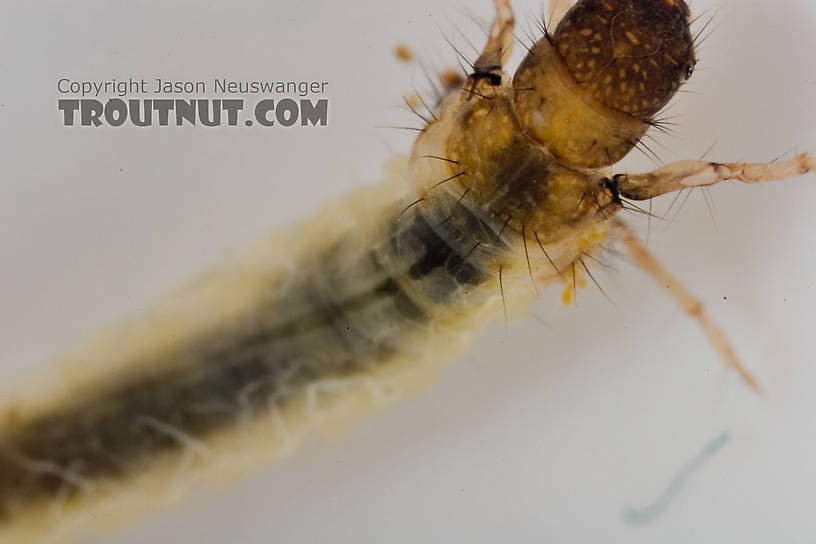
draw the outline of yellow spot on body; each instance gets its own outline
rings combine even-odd
[[[626,31],[625,35],[629,40],[632,44],[637,45],[641,44],[640,43],[640,42],[636,35],[630,31]]]
[[[592,32],[594,32],[592,28],[586,28],[579,31],[579,34],[583,36],[588,37],[594,33]]]
[[[621,68],[619,71],[618,75],[620,80],[626,79],[627,75],[627,73],[625,69]]]
[[[598,228],[587,233],[578,240],[578,247],[583,251],[588,252],[596,246],[605,241],[608,236],[607,230],[602,228]]]

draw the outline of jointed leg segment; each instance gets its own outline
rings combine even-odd
[[[621,236],[629,252],[639,266],[651,275],[653,279],[661,285],[665,285],[674,299],[691,318],[695,319],[706,334],[714,348],[725,363],[738,373],[744,382],[756,392],[760,392],[761,388],[756,380],[740,362],[733,348],[721,328],[714,323],[706,312],[701,302],[683,287],[657,260],[648,250],[629,227],[617,219],[612,219],[614,228]]]
[[[736,180],[746,183],[755,183],[780,180],[802,175],[816,169],[816,155],[803,154],[791,160],[772,163],[719,163],[696,161],[679,161],[645,174],[621,174],[614,176],[613,181],[621,195],[626,198],[636,200],[643,200],[682,189],[713,185],[725,180]]]
[[[547,27],[554,30],[555,28],[561,20],[576,2],[573,0],[550,0],[550,9],[549,16],[547,20]]]
[[[514,16],[510,5],[509,0],[494,0],[494,5],[497,10],[489,33],[488,40],[481,54],[474,64],[476,75],[501,75],[502,68],[512,53]]]

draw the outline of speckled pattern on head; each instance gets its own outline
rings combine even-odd
[[[556,30],[554,38],[557,49],[573,77],[600,102],[619,111],[641,118],[648,118],[664,107],[679,87],[690,75],[696,63],[692,38],[689,27],[690,10],[683,0],[591,0],[577,3],[568,13]]]

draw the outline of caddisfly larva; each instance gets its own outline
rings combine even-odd
[[[809,154],[771,164],[739,164],[683,160],[641,175],[607,170],[636,146],[696,64],[688,8],[682,0],[581,0],[555,29],[538,39],[512,77],[504,70],[513,42],[513,14],[507,1],[496,1],[497,14],[486,45],[463,87],[444,96],[416,141],[409,161],[394,161],[387,184],[359,191],[260,247],[229,271],[203,282],[138,325],[111,333],[108,344],[84,355],[88,369],[75,382],[9,406],[0,437],[0,528],[15,541],[88,521],[112,523],[150,502],[172,497],[192,475],[215,478],[237,466],[251,466],[291,451],[308,431],[334,425],[386,403],[416,387],[462,352],[490,319],[528,307],[538,291],[558,283],[569,300],[589,273],[593,253],[619,240],[637,263],[664,285],[689,315],[698,321],[720,355],[751,387],[758,387],[700,303],[670,276],[617,215],[628,202],[731,179],[751,183],[797,176],[815,167],[816,159]]]

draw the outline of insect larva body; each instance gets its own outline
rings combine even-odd
[[[504,263],[508,272],[501,287],[512,301],[514,266],[521,270],[516,235],[502,219],[489,216],[443,190],[419,206],[407,206],[403,197],[364,220],[349,221],[342,230],[328,209],[321,213],[326,228],[315,225],[290,246],[255,248],[295,256],[287,272],[254,270],[252,303],[206,327],[188,329],[142,354],[124,353],[126,359],[110,366],[124,371],[102,373],[102,378],[69,391],[67,398],[11,418],[4,430],[0,485],[4,523],[19,524],[15,539],[29,530],[35,534],[48,525],[87,509],[111,521],[129,514],[134,507],[117,499],[123,491],[154,488],[158,502],[171,493],[160,485],[179,467],[220,466],[221,451],[250,451],[260,460],[290,449],[307,428],[327,417],[334,421],[395,398],[456,354],[502,304],[497,263]],[[404,193],[393,183],[360,193],[333,206],[343,214],[362,207],[369,199]],[[247,275],[240,268],[228,277],[218,277],[216,298],[240,292]],[[575,243],[562,236],[549,258],[565,263]],[[160,335],[169,322],[148,325],[147,337]],[[213,311],[216,305],[199,301],[185,311]],[[195,288],[206,301],[207,282]],[[116,343],[106,352],[115,359]]]
[[[325,396],[352,395],[343,384],[360,387],[375,399],[389,388],[378,383],[406,361],[419,368],[417,358],[447,359],[457,336],[478,329],[505,295],[512,299],[513,285],[527,273],[554,277],[604,236],[595,226],[605,218],[598,196],[610,204],[610,192],[595,177],[556,165],[523,137],[518,136],[511,95],[491,82],[474,80],[474,90],[452,96],[437,121],[416,144],[410,174],[418,201],[397,200],[379,212],[376,222],[357,222],[326,238],[298,244],[309,249],[291,262],[290,277],[261,280],[254,304],[215,327],[186,335],[150,355],[151,360],[130,362],[141,369],[94,384],[93,390],[12,425],[4,431],[2,477],[3,519],[10,523],[35,506],[53,511],[54,496],[62,497],[56,511],[71,512],[78,503],[108,499],[109,489],[150,470],[160,460],[165,467],[171,454],[209,456],[206,441],[254,417],[272,418],[283,438],[302,429],[290,419],[311,419]],[[548,223],[536,223],[529,234],[540,249],[532,260],[527,249],[526,229],[487,204],[545,217]],[[470,101],[476,86],[498,94],[490,101]],[[458,177],[467,178],[474,198],[455,188]],[[467,168],[470,172],[449,175],[450,164]],[[476,154],[485,153],[484,168],[471,152],[476,143]],[[353,202],[343,202],[344,213],[354,212]]]
[[[338,395],[346,403],[362,393],[366,403],[380,404],[400,391],[400,373],[422,367],[420,359],[442,359],[488,315],[479,309],[498,297],[482,258],[485,248],[464,256],[465,246],[455,244],[460,231],[480,223],[487,237],[492,229],[470,213],[433,228],[416,208],[400,216],[401,200],[369,219],[353,222],[343,231],[320,229],[327,237],[309,243],[310,253],[298,256],[287,275],[272,271],[257,290],[255,303],[229,319],[152,353],[150,361],[132,361],[125,375],[112,375],[92,389],[75,390],[69,400],[4,428],[4,455],[0,471],[3,522],[10,523],[41,507],[45,516],[54,515],[54,496],[63,496],[58,513],[70,513],[75,502],[112,499],[107,495],[156,466],[173,466],[184,455],[194,455],[194,463],[211,462],[209,440],[226,432],[242,434],[246,447],[271,450],[272,454],[289,447],[309,421],[315,422]],[[384,190],[394,194],[393,183],[337,204],[344,214]],[[226,294],[241,289],[242,274],[235,273]],[[263,425],[253,419],[267,419],[266,436],[256,436]],[[266,247],[275,251],[286,251],[287,247]]]
[[[652,118],[687,76],[695,63],[685,3],[656,1],[605,16],[619,8],[616,2],[581,2],[555,34],[539,40],[512,80],[502,70],[512,16],[501,1],[495,29],[465,88],[446,97],[415,145],[409,165],[393,174],[393,183],[355,195],[293,229],[289,243],[264,248],[286,254],[286,267],[240,271],[219,280],[209,303],[234,296],[241,300],[205,326],[179,326],[170,319],[148,326],[151,335],[168,336],[142,353],[123,350],[124,372],[110,370],[64,399],[10,417],[2,435],[3,457],[0,466],[0,514],[12,531],[44,530],[49,522],[97,506],[106,518],[113,509],[130,516],[130,504],[116,500],[136,488],[166,494],[178,468],[223,467],[234,454],[267,459],[289,449],[310,425],[362,412],[411,389],[411,385],[457,353],[491,316],[517,307],[550,281],[563,281],[571,294],[582,280],[581,259],[603,245],[610,231],[625,239],[635,257],[663,281],[672,282],[614,218],[625,198],[637,199],[732,178],[750,182],[796,175],[813,168],[813,159],[805,155],[776,167],[689,162],[644,175],[609,175],[603,170],[636,146]],[[664,55],[650,74],[650,86],[625,74],[652,70],[634,61],[638,46],[652,51],[656,38]],[[599,57],[621,60],[607,86],[595,87]],[[605,41],[604,25],[625,24],[626,42]],[[692,315],[705,314],[680,288],[676,297]]]

